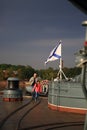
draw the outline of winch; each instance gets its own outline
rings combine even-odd
[[[7,83],[8,81],[6,89],[3,91],[3,101],[10,101],[8,102],[13,101],[22,101],[23,99],[22,91],[19,87],[19,79],[17,78],[11,77],[7,79]]]

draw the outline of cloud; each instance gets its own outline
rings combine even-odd
[[[19,64],[31,65],[32,67],[40,69],[40,68],[44,68],[44,62],[48,56],[50,52],[54,47],[55,46],[57,41],[62,40],[63,42],[63,53],[64,65],[67,66],[74,66],[74,54],[79,48],[83,46],[85,32],[81,25],[81,22],[87,17],[83,14],[73,6],[66,0],[25,0],[27,1],[21,0],[14,0],[16,1],[8,0],[9,1],[4,0],[0,2],[2,6],[0,9],[2,13],[0,13],[0,63],[4,63]],[[54,67],[58,67],[58,65],[55,61],[54,63],[50,63],[47,67],[51,66]]]

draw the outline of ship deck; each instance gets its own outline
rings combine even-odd
[[[84,128],[85,115],[81,114],[70,113],[64,112],[54,111],[48,108],[48,98],[46,97],[40,97],[42,100],[40,104],[41,105],[39,105],[29,113],[26,117],[24,121],[25,122],[21,124],[21,129],[19,130],[35,130],[33,129],[38,130],[74,130],[72,129],[77,130],[83,130]],[[31,97],[27,96],[24,97],[22,102],[7,102],[3,101],[2,94],[0,96],[0,124],[4,118],[10,113],[15,110],[20,106],[22,105],[29,100],[30,100]],[[12,130],[16,130],[14,128],[15,123],[13,123],[14,121],[15,122],[18,117],[16,115],[15,117],[13,122],[10,121],[11,122],[11,126],[9,128],[9,121],[8,123],[7,127],[6,125],[6,130],[8,129]],[[25,109],[24,110],[25,112]],[[3,127],[2,129],[3,130]],[[5,127],[4,129],[5,130]]]

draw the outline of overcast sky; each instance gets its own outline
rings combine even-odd
[[[29,65],[33,67],[35,69],[42,69],[50,67],[54,67],[54,69],[58,68],[59,62],[59,60],[53,62],[49,62],[45,68],[44,63],[51,51],[56,45],[57,41],[62,40],[62,57],[64,62],[64,66],[67,67],[74,67],[75,65],[75,57],[74,53],[76,52],[83,47],[83,45],[85,38],[85,28],[81,26],[82,21],[86,20],[87,16],[82,12],[75,7],[67,0],[0,0],[0,64],[4,63],[8,64],[21,65]]]

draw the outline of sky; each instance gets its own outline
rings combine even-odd
[[[83,46],[85,39],[85,27],[82,26],[82,22],[86,20],[87,16],[87,15],[82,12],[74,6],[67,0],[0,0],[0,64],[6,63],[6,64],[31,66],[35,69],[45,69],[51,67],[55,69],[58,69],[59,64],[59,60],[51,62],[50,62],[45,66],[44,67],[44,63],[48,57],[53,48],[54,48],[59,40],[62,40],[62,56],[64,67],[75,67],[75,54],[79,49],[83,48]]]

